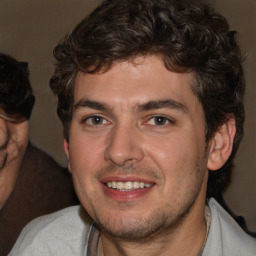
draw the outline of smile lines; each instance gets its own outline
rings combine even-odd
[[[119,182],[113,181],[111,182],[107,182],[106,185],[107,187],[122,191],[131,191],[137,189],[149,188],[150,187],[154,184],[150,183],[147,183],[135,181],[134,182],[130,181],[124,182]]]

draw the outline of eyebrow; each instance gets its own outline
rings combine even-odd
[[[167,99],[165,100],[155,100],[140,104],[137,105],[133,108],[135,112],[147,111],[152,110],[160,109],[164,108],[171,109],[179,110],[185,113],[189,112],[188,111],[188,108],[184,105],[183,104],[171,99]],[[93,101],[85,99],[81,99],[81,100],[77,102],[74,106],[74,110],[84,107],[102,111],[111,111],[111,108],[106,104],[101,102]]]
[[[183,104],[171,99],[165,99],[167,100],[162,100],[150,101],[137,106],[137,111],[145,111],[159,109],[165,108],[169,109],[173,109],[180,110],[185,113],[189,112],[188,111],[188,108],[184,105]]]
[[[93,109],[103,111],[110,111],[110,107],[107,104],[95,101],[93,101],[85,99],[81,99],[81,100],[77,102],[74,106],[74,110],[76,110],[76,109],[84,107]]]

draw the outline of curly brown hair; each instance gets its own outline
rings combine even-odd
[[[237,131],[231,156],[225,165],[219,170],[215,172],[210,172],[208,187],[208,196],[214,195],[215,191],[220,191],[225,187],[231,168],[231,163],[243,135],[244,112],[243,99],[245,87],[243,72],[241,64],[242,60],[241,53],[235,38],[235,32],[229,30],[229,25],[224,17],[216,13],[212,7],[198,0],[106,0],[87,17],[78,24],[71,34],[65,37],[54,50],[54,55],[57,61],[55,72],[50,81],[50,87],[58,99],[57,113],[63,124],[65,139],[69,138],[69,129],[72,118],[74,82],[78,71],[88,73],[105,72],[116,62],[133,59],[138,56],[155,55],[161,57],[166,69],[177,72],[193,72],[197,82],[192,88],[199,99],[204,109],[206,128],[206,142],[210,139],[216,131],[230,116],[235,117]]]

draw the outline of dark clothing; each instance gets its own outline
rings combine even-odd
[[[58,210],[78,203],[73,187],[71,176],[67,169],[61,167],[48,155],[37,148],[29,144],[25,154],[13,192],[4,206],[0,211],[0,255],[3,256],[7,255],[13,246],[21,231],[24,226],[33,219],[42,215],[51,213]]]

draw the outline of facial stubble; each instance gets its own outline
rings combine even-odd
[[[155,209],[147,219],[143,217],[131,218],[116,218],[114,224],[111,220],[112,216],[106,216],[102,218],[101,208],[100,204],[94,208],[94,220],[102,231],[108,235],[116,239],[129,242],[138,242],[143,243],[154,241],[169,234],[173,234],[177,229],[181,228],[182,224],[191,211],[198,197],[203,183],[206,166],[206,152],[195,161],[194,167],[189,172],[195,172],[194,176],[195,180],[186,194],[183,201],[180,201],[173,198],[168,207],[171,211],[165,212],[159,208]],[[147,177],[150,176],[158,177],[158,174],[155,170],[127,167],[117,171],[116,168],[108,166],[107,168],[98,172],[100,174],[111,171],[114,173],[118,172],[123,174],[128,172],[133,174],[140,173],[140,175],[145,172]]]

